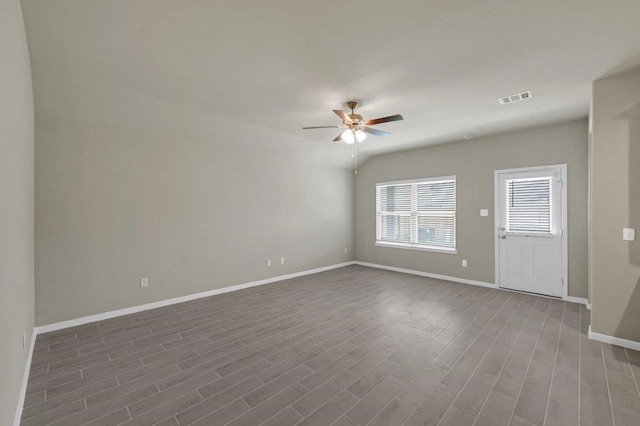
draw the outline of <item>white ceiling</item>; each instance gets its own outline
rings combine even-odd
[[[65,79],[93,79],[130,90],[213,111],[306,138],[309,143],[330,144],[336,130],[301,130],[302,126],[340,124],[332,109],[346,109],[346,100],[359,100],[364,119],[401,113],[406,121],[376,126],[394,133],[388,140],[371,137],[361,146],[366,155],[461,139],[466,134],[486,135],[507,130],[584,117],[588,114],[592,80],[640,64],[640,0],[339,0],[98,0],[23,0],[33,66],[38,73],[54,72]],[[533,91],[533,99],[511,105],[500,106],[497,97],[526,90]]]

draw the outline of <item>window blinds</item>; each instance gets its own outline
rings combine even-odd
[[[382,184],[377,184],[377,241],[382,242],[402,243],[410,246],[449,250],[455,250],[456,177],[447,179],[438,179],[406,183]]]
[[[378,187],[379,220],[378,221],[380,233],[384,241],[402,242],[409,243],[411,239],[412,188],[412,185],[390,185],[388,186]]]
[[[552,213],[553,209],[552,190],[552,177],[543,177],[541,178],[513,179],[506,181],[506,231],[516,233],[527,233],[552,234]]]

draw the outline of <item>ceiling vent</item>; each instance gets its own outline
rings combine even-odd
[[[531,91],[526,91],[524,92],[507,96],[503,97],[500,97],[499,100],[500,104],[508,104],[528,99],[532,97]]]

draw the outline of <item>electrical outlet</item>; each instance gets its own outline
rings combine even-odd
[[[345,254],[348,253],[348,247],[347,249],[345,246],[344,251]]]
[[[272,263],[271,259],[267,259],[266,261],[266,265],[267,267],[271,267]]]
[[[140,283],[140,287],[143,288],[147,288],[148,286],[148,278],[141,278]]]
[[[463,267],[467,267],[467,260],[465,259],[462,260],[462,265]]]
[[[281,265],[285,264],[285,257],[281,257],[280,259],[280,263]]]

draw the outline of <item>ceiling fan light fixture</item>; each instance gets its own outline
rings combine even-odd
[[[355,131],[355,137],[358,142],[361,142],[365,140],[367,136],[366,133],[359,129]]]
[[[355,137],[353,131],[350,129],[346,129],[348,130],[343,131],[341,135],[341,139],[346,143],[349,144],[353,144],[355,140]]]

